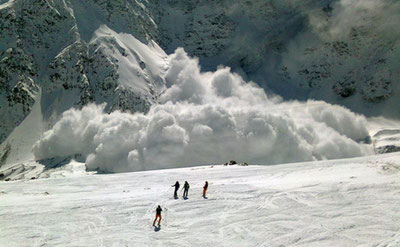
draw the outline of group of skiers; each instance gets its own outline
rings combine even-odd
[[[161,215],[162,209],[160,205],[159,204],[156,210],[156,216],[153,222],[153,225],[154,227],[157,220],[158,218],[158,224],[159,226],[162,218]],[[190,186],[188,182],[186,180],[183,186],[184,193],[183,191],[183,198],[186,199],[188,198],[188,194]],[[178,199],[178,197],[177,193],[180,187],[180,185],[178,181],[176,181],[176,183],[170,187],[175,187],[174,192],[174,198],[177,199]],[[205,181],[205,185],[203,187],[203,195],[202,193],[203,198],[206,198],[206,194],[208,187],[208,181]]]
[[[190,186],[188,182],[186,180],[183,186],[183,190],[184,190],[183,194],[183,198],[186,199],[188,196],[188,194]],[[177,193],[180,187],[179,181],[176,181],[176,183],[170,187],[175,187],[174,194],[174,198],[177,199],[178,197]],[[208,181],[205,181],[205,185],[203,187],[203,196],[205,199],[206,195],[206,192],[208,188]]]

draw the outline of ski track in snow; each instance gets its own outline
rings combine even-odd
[[[5,182],[0,182],[0,246],[382,246],[400,246],[400,153],[352,159],[290,164],[264,167],[260,166],[214,166],[210,166],[118,174],[98,175]],[[179,189],[179,199],[174,200],[172,184],[177,180],[191,184],[187,201],[182,199],[183,190]],[[157,229],[151,226],[155,215],[155,209],[159,204],[163,207],[161,227]],[[205,180],[209,181],[208,199],[201,198],[202,188]]]

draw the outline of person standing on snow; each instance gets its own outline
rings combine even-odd
[[[205,181],[205,185],[203,187],[203,198],[206,198],[206,192],[208,188],[208,181]]]
[[[158,224],[159,226],[160,224],[161,218],[162,220],[161,213],[162,209],[160,205],[159,204],[156,210],[156,216],[153,222],[153,226],[155,226],[155,223],[157,219],[159,219]]]
[[[186,180],[183,187],[184,190],[183,195],[184,198],[187,198],[188,197],[188,193],[190,186],[188,182]]]
[[[177,180],[176,183],[170,187],[175,187],[174,193],[174,197],[175,199],[179,197],[178,196],[177,193],[180,186],[179,182]]]

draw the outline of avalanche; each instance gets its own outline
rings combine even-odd
[[[320,101],[309,100],[305,102],[289,101],[282,101],[279,96],[268,96],[265,91],[252,82],[246,82],[237,74],[222,66],[214,72],[202,72],[196,58],[191,58],[181,47],[168,57],[169,68],[166,72],[165,79],[167,88],[160,96],[160,103],[151,106],[148,112],[131,114],[118,111],[107,113],[104,106],[89,105],[79,109],[71,109],[63,113],[60,119],[51,129],[47,131],[33,147],[33,152],[36,160],[45,160],[60,157],[72,157],[79,154],[86,162],[88,170],[107,172],[124,172],[221,163],[229,159],[244,160],[252,164],[263,164],[267,165],[293,162],[365,156],[373,153],[372,145],[365,142],[369,135],[366,118],[345,108]]]
[[[400,179],[400,152],[383,155],[349,159],[266,166],[210,166],[103,175],[93,175],[23,181],[0,182],[0,243],[5,246],[381,246],[400,246]],[[191,185],[188,200],[179,199],[174,201],[172,184],[177,180],[182,181],[187,180]],[[160,229],[151,227],[157,205],[163,206],[163,218]],[[201,198],[201,189],[206,179],[210,182],[207,199]]]

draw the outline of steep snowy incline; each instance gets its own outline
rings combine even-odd
[[[395,247],[400,245],[400,179],[400,153],[352,159],[270,166],[266,167],[214,166],[106,175],[99,175],[28,181],[0,182],[0,242],[12,246],[222,246],[363,246]],[[187,180],[191,185],[188,200],[172,199],[173,190],[170,186],[177,180],[182,181]],[[157,204],[163,207],[163,218],[160,229],[151,226]],[[201,198],[201,188],[206,179],[210,184],[207,199]]]
[[[40,94],[39,94],[33,107],[30,113],[24,120],[8,137],[0,146],[1,150],[6,150],[8,153],[2,155],[8,162],[8,164],[16,163],[32,159],[33,161],[34,157],[31,151],[31,148],[34,144],[41,136],[44,130],[45,123],[43,123],[43,119],[42,115],[41,110]],[[1,163],[1,171],[8,166]]]
[[[160,92],[165,89],[165,72],[167,68],[167,55],[152,39],[146,30],[154,24],[149,16],[145,18],[145,11],[140,2],[113,1],[113,6],[120,10],[117,15],[107,17],[104,11],[108,4],[103,1],[42,1],[12,0],[14,1],[0,1],[0,70],[0,144],[0,179],[5,179],[11,173],[19,177],[23,174],[34,177],[45,167],[32,160],[31,146],[39,139],[43,132],[55,123],[63,112],[74,107],[80,108],[90,103],[104,104],[107,112],[118,110],[133,112],[147,112],[153,103],[157,102]],[[130,13],[135,12],[135,19]],[[123,11],[125,5],[130,7]],[[142,22],[142,26],[134,25]]]
[[[40,92],[42,113],[45,121],[51,126],[64,111],[74,107],[81,107],[91,102],[99,103],[107,103],[107,110],[112,111],[118,109],[124,111],[147,111],[156,100],[158,93],[164,89],[165,53],[153,40],[151,33],[155,25],[144,6],[140,2],[112,1],[112,5],[106,1],[65,1],[61,0],[43,1],[14,0],[0,2],[0,65],[0,142],[4,141],[11,133],[30,113]],[[115,15],[106,14],[110,7],[115,9]]]
[[[154,41],[150,41],[147,45],[141,42],[130,34],[124,33],[119,34],[102,24],[95,32],[90,43],[90,48],[95,51],[98,50],[102,50],[103,54],[112,59],[118,64],[118,69],[117,71],[119,76],[118,81],[121,87],[127,88],[144,96],[150,96],[158,95],[165,87],[165,74],[167,67],[167,55]],[[101,73],[101,71],[97,71],[97,73]]]

